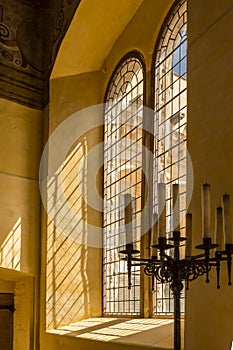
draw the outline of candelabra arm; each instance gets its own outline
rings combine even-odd
[[[220,266],[221,252],[217,251],[215,254],[216,262],[216,267],[217,283],[217,289],[220,289]]]
[[[232,261],[231,257],[230,260],[229,258],[227,262],[228,268],[228,285],[231,286],[232,285],[231,278],[231,259]]]
[[[156,291],[155,290],[155,279],[153,275],[152,277],[152,292]]]
[[[204,250],[204,259],[206,267],[206,283],[209,283],[209,272],[211,268],[210,261],[210,249],[213,249],[218,247],[218,244],[213,244],[211,240],[211,237],[204,237],[203,240],[203,244],[196,246],[197,250],[198,249]]]
[[[186,257],[187,260],[194,260],[192,261],[200,259],[205,257],[205,255],[203,252],[202,254],[198,254],[190,257]]]
[[[174,252],[174,256],[173,263],[174,267],[173,274],[173,280],[170,286],[171,289],[173,293],[174,299],[174,349],[179,350],[181,350],[181,339],[180,332],[181,334],[180,313],[180,302],[181,292],[183,288],[182,278],[181,278],[179,266],[180,256],[179,247],[182,239],[180,236],[180,232],[178,231],[174,231],[176,232],[173,232]]]
[[[173,259],[172,256],[167,255],[164,251],[163,255],[164,259],[165,257],[167,261],[172,262],[175,260]]]
[[[128,277],[128,288],[130,291],[131,287],[131,269],[132,265],[131,260],[131,256],[129,253],[127,257],[127,261]]]
[[[122,259],[127,260],[127,264],[128,278],[128,288],[130,291],[131,287],[131,273],[132,263],[133,255],[140,253],[140,251],[134,249],[133,244],[132,243],[126,244],[126,249],[119,252],[121,254],[127,255],[126,256],[126,257]]]
[[[233,244],[227,244],[225,245],[226,247],[227,262],[228,274],[228,285],[231,286],[232,284],[231,278],[231,274],[232,258],[233,248]]]
[[[205,256],[206,272],[206,283],[209,283],[210,282],[209,277],[209,262],[210,254],[209,249],[206,249],[205,252]]]
[[[167,256],[164,249],[161,249],[160,252],[160,262],[161,270],[160,268],[161,274],[161,278],[162,276],[161,282],[163,283],[168,281],[169,277],[169,272],[168,268],[169,264],[167,257]]]

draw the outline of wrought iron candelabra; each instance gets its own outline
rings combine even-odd
[[[181,292],[185,284],[187,290],[189,286],[189,282],[195,280],[199,277],[205,275],[207,284],[209,281],[209,273],[212,268],[216,268],[217,288],[220,289],[220,266],[222,262],[226,262],[228,270],[228,285],[232,285],[231,278],[231,269],[233,249],[233,244],[225,244],[225,250],[218,250],[219,245],[212,242],[210,237],[203,237],[203,243],[195,247],[203,252],[200,254],[183,258],[180,257],[180,250],[181,242],[185,241],[186,237],[181,237],[179,231],[174,231],[172,237],[168,239],[165,237],[158,237],[158,244],[151,246],[157,249],[159,255],[148,258],[136,257],[141,251],[135,250],[132,243],[126,244],[126,249],[121,251],[120,254],[124,254],[123,260],[126,260],[128,265],[128,288],[131,289],[131,268],[134,266],[140,266],[144,267],[144,273],[148,276],[154,276],[160,283],[170,282],[170,288],[173,294],[174,302],[174,350],[181,350],[180,314],[180,304]],[[173,252],[172,256],[168,255],[166,252],[172,248]],[[212,249],[216,249],[215,253],[211,254]]]

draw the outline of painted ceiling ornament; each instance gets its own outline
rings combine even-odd
[[[53,43],[52,39],[52,22],[51,18],[48,14],[43,11],[36,16],[36,18],[29,19],[23,22],[19,25],[17,33],[17,37],[18,45],[23,56],[31,67],[39,72],[46,75],[46,71],[49,69],[52,64],[51,60],[52,44]]]
[[[26,105],[33,108],[44,109],[49,99],[49,79],[59,48],[79,4],[81,0],[65,0],[61,1],[53,0],[0,0],[0,96],[18,103]]]
[[[8,38],[10,34],[9,30],[3,23],[3,9],[1,5],[0,7],[0,23],[1,21],[0,26],[0,41],[4,43],[6,40],[6,38]]]

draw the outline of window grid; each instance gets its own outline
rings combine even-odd
[[[187,112],[187,71],[186,67],[187,53],[187,17],[186,0],[182,0],[173,10],[164,29],[156,52],[155,69],[155,149],[154,184],[155,192],[153,208],[154,212],[158,212],[158,206],[157,189],[158,183],[162,182],[166,184],[166,234],[168,238],[172,236],[172,185],[178,182],[179,186],[180,214],[180,227],[181,235],[185,235],[185,224],[186,200],[186,134]],[[155,280],[154,305],[154,315],[172,315],[174,310],[173,297],[168,283],[160,283]],[[184,292],[181,301],[181,312],[184,313]],[[171,250],[168,254],[172,254]]]
[[[123,62],[116,71],[108,89],[104,119],[104,212],[103,225],[104,229],[103,248],[103,276],[104,280],[103,295],[103,313],[106,315],[140,315],[140,268],[135,266],[132,270],[132,286],[129,292],[128,285],[127,264],[120,260],[119,251],[124,248],[126,243],[125,234],[124,209],[125,210],[124,195],[130,193],[132,197],[133,217],[133,223],[132,228],[135,248],[140,250],[141,216],[142,150],[142,126],[143,104],[143,71],[141,62],[136,57],[130,57]]]

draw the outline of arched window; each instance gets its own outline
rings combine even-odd
[[[187,112],[187,17],[186,0],[180,0],[171,10],[165,21],[160,35],[158,39],[154,55],[155,89],[155,152],[154,175],[154,212],[158,212],[158,202],[157,189],[159,183],[164,183],[166,188],[166,233],[168,238],[171,234],[173,229],[172,219],[173,193],[172,189],[174,184],[179,184],[179,205],[180,227],[181,235],[185,235],[185,221],[184,216],[186,209],[186,136]],[[164,315],[173,313],[173,300],[170,289],[168,284],[163,284],[155,283],[154,313]],[[184,312],[184,303],[182,303],[182,309]]]
[[[135,248],[140,248],[140,223],[142,176],[142,133],[143,111],[143,65],[139,55],[133,53],[122,59],[110,80],[105,99],[104,128],[104,209],[103,228],[104,232],[103,239],[103,313],[115,315],[140,315],[140,269],[136,266],[132,271],[132,287],[129,292],[128,287],[127,265],[124,261],[120,261],[119,250],[124,248],[126,243],[125,220],[125,209],[127,205],[127,198],[131,198],[132,216],[132,230],[134,245]]]
[[[144,250],[145,246],[141,246],[141,212],[143,204],[144,188],[142,172],[143,154],[143,102],[148,91],[144,90],[144,71],[142,62],[139,55],[132,54],[122,59],[112,76],[106,92],[104,120],[104,216],[103,225],[104,229],[103,242],[103,313],[115,315],[141,315],[144,301],[139,298],[146,291],[140,291],[140,269],[136,267],[132,271],[132,290],[128,290],[127,264],[120,260],[119,251],[124,248],[126,243],[125,218],[126,198],[130,195],[132,208],[134,248]],[[186,0],[182,0],[174,5],[166,18],[155,48],[153,65],[155,93],[155,121],[154,125],[155,139],[153,174],[146,175],[153,178],[154,191],[153,206],[153,212],[158,214],[158,201],[157,188],[160,183],[164,183],[166,190],[166,234],[168,238],[173,232],[173,184],[179,184],[179,218],[181,235],[185,235],[186,189],[186,139],[187,105],[187,17]],[[154,281],[154,295],[150,294],[149,299],[153,298],[154,311],[149,314],[164,315],[173,314],[173,299],[168,283],[161,284]],[[181,309],[184,313],[184,298],[181,302]]]

